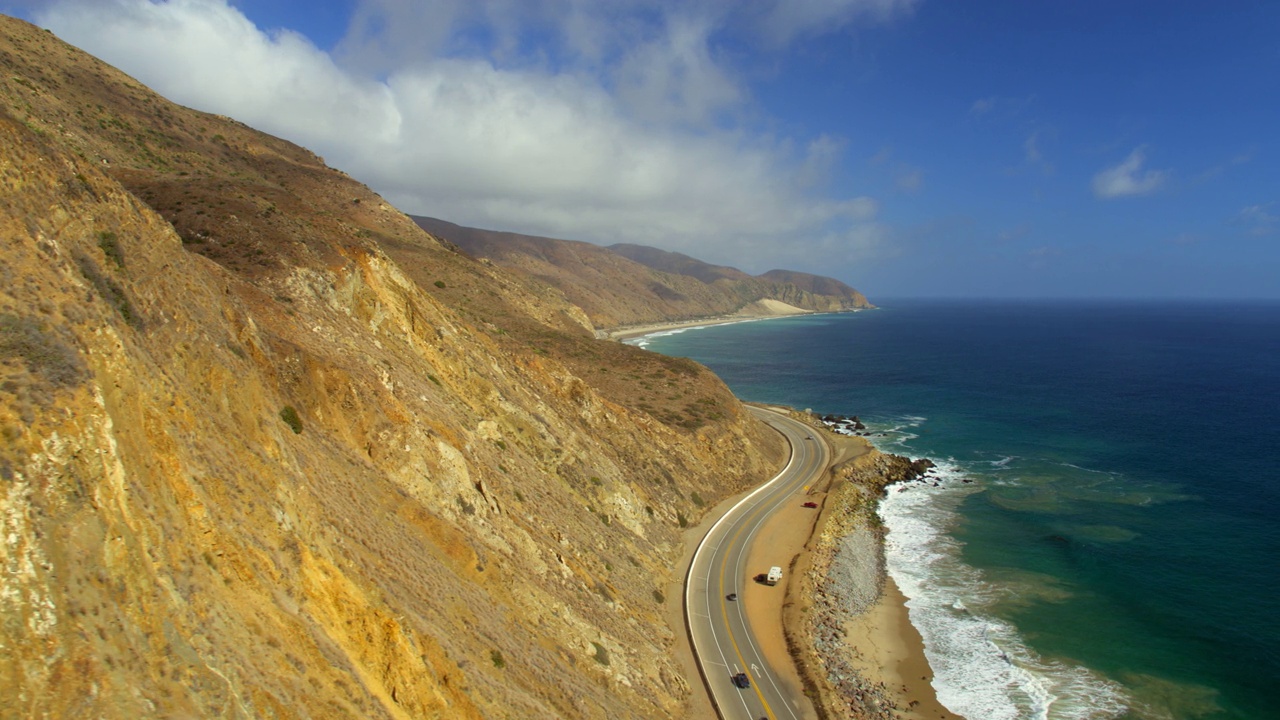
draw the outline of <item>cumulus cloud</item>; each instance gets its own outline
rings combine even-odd
[[[1151,194],[1162,186],[1170,174],[1168,170],[1143,170],[1145,156],[1144,147],[1138,147],[1122,162],[1099,172],[1093,177],[1092,188],[1095,196],[1102,199],[1108,199]]]
[[[863,255],[885,236],[874,222],[878,206],[872,199],[824,195],[822,178],[845,150],[840,138],[789,139],[753,130],[737,117],[751,113],[750,95],[711,41],[740,11],[719,0],[683,4],[669,13],[644,0],[617,5],[634,14],[614,21],[596,4],[579,0],[558,3],[371,0],[359,1],[346,37],[331,54],[291,30],[263,31],[225,0],[53,0],[36,19],[69,41],[113,63],[177,102],[222,114],[305,145],[383,194],[404,210],[474,226],[612,243],[622,241],[650,244],[753,270],[785,264],[787,256],[819,244],[845,241]],[[822,22],[846,24],[865,17],[879,21],[909,9],[915,0],[844,0],[832,3],[788,3],[785,35],[816,31]],[[552,38],[545,47],[528,48],[535,38]]]

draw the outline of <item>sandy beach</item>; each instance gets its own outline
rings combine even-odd
[[[888,689],[898,698],[899,716],[905,720],[961,719],[939,703],[931,685],[932,673],[926,658],[922,639],[915,627],[910,624],[906,599],[891,578],[886,577],[882,595],[870,609],[847,621],[844,626],[851,665],[866,678]]]
[[[881,530],[870,516],[879,498],[880,488],[868,485],[867,478],[881,478],[887,457],[873,450],[866,440],[823,432],[823,436],[834,448],[833,472],[821,504],[822,513],[788,587],[790,611],[783,616],[793,656],[810,689],[820,698],[827,717],[856,719],[963,720],[938,703],[921,636],[910,622],[905,598],[884,569]]]
[[[964,720],[941,706],[930,683],[932,676],[919,632],[909,622],[905,598],[883,569],[879,535],[850,512],[850,499],[863,493],[861,487],[846,479],[833,479],[831,474],[762,526],[747,560],[751,568],[777,565],[789,569],[786,589],[749,584],[741,597],[762,650],[796,698],[804,698],[802,712],[804,718],[900,718],[904,720]],[[833,449],[833,466],[871,461],[878,455],[865,440],[822,433]],[[819,509],[803,508],[803,501],[817,502]],[[810,700],[817,696],[819,708]]]
[[[645,324],[598,330],[597,337],[601,339],[623,340],[675,329],[700,327],[816,313],[774,300],[761,300],[747,306],[733,314],[680,321]]]

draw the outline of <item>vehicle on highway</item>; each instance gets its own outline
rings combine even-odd
[[[819,506],[814,502],[811,501],[803,503],[802,507],[807,508],[816,508]]]
[[[740,688],[750,688],[750,681],[746,673],[741,672],[734,675],[732,678],[734,685]]]
[[[727,600],[732,601],[736,601],[737,599],[737,594],[735,593],[729,593],[726,597]]]

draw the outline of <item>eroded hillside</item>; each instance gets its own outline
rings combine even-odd
[[[707,503],[768,476],[782,457],[777,438],[749,418],[718,380],[694,364],[590,339],[586,317],[558,292],[460,255],[308,151],[227,120],[172,105],[113,69],[22,22],[0,19],[0,243],[0,516],[6,541],[0,550],[0,693],[4,717],[611,717],[680,716],[692,681],[675,660],[663,589],[677,569],[681,526]]]

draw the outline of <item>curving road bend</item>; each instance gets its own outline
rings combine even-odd
[[[747,551],[758,530],[771,513],[815,481],[829,464],[827,444],[812,437],[812,429],[778,413],[760,408],[748,407],[756,417],[782,433],[793,447],[789,463],[777,476],[745,497],[714,524],[694,553],[685,585],[685,612],[694,652],[716,709],[723,720],[751,719],[801,720],[800,699],[785,691],[759,650],[740,601],[727,600],[729,593],[741,594],[745,585],[766,568],[746,568]],[[732,680],[737,673],[746,673],[750,687],[738,687]],[[784,592],[780,584],[775,591]]]

